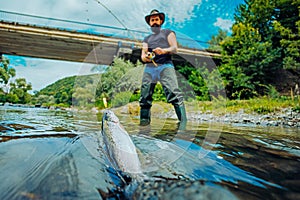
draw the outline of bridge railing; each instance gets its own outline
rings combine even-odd
[[[3,21],[24,24],[34,25],[71,31],[75,31],[90,34],[98,34],[112,37],[125,38],[141,41],[144,37],[151,32],[129,29],[121,27],[112,26],[83,22],[47,17],[33,15],[0,10],[0,19]],[[185,47],[196,49],[205,49],[207,46],[207,42],[199,41],[192,39],[185,35],[180,33],[176,33],[179,45]]]
[[[147,32],[132,30],[127,29],[119,27],[97,24],[82,22],[63,19],[52,18],[50,17],[37,16],[28,14],[18,13],[7,11],[0,10],[0,19],[4,21],[13,22],[15,23],[26,24],[42,26],[52,28],[56,28],[65,30],[76,31],[91,34],[99,34],[108,36],[125,37],[129,37],[128,32],[134,32],[134,34],[138,33],[140,35],[135,35],[135,39],[141,39],[144,35],[148,34]]]

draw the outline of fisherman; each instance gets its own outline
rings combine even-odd
[[[158,81],[161,83],[168,102],[173,105],[177,116],[181,124],[186,123],[186,113],[182,94],[179,89],[174,67],[173,63],[171,59],[171,54],[177,53],[177,39],[174,31],[167,29],[162,29],[161,27],[165,20],[165,14],[154,9],[145,18],[146,22],[151,28],[152,34],[144,38],[141,56],[142,61],[146,63],[146,65],[142,80],[140,101],[139,99],[140,107],[140,125],[144,126],[150,124],[151,118],[152,95],[153,95],[155,86]]]

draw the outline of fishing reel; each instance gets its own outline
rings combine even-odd
[[[155,58],[155,53],[153,52],[149,52],[148,51],[147,56],[151,61]]]
[[[154,61],[155,55],[155,53],[153,52],[147,52],[147,58],[149,58],[156,67],[157,65],[158,64]]]

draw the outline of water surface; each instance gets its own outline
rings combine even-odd
[[[127,184],[132,185],[132,181],[127,175],[112,168],[106,156],[100,131],[101,123],[101,116],[91,113],[41,109],[0,106],[0,199],[102,199],[101,196],[110,192],[112,196],[122,198],[126,192],[137,199],[144,199],[148,197],[158,197],[162,199],[181,198],[199,199],[201,197],[219,199],[222,195],[228,197],[234,196],[240,199],[300,199],[300,179],[299,174],[300,142],[299,129],[295,128],[267,127],[251,127],[243,125],[188,123],[185,131],[179,131],[175,120],[153,119],[150,127],[138,127],[138,118],[130,116],[117,114],[122,124],[131,136],[138,150],[143,170],[148,179],[129,190]]]

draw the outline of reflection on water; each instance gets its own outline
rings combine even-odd
[[[31,108],[1,107],[0,108],[0,199],[98,199],[109,194],[123,199],[126,195],[136,199],[156,198],[167,199],[197,199],[201,198],[208,199],[231,199],[235,197],[242,199],[300,199],[300,179],[299,175],[300,141],[299,130],[295,128],[233,126],[218,124],[206,124],[188,123],[186,131],[178,131],[175,121],[169,120],[153,119],[151,127],[138,127],[138,119],[123,115],[119,116],[122,124],[131,136],[138,150],[144,173],[148,178],[142,183],[137,184],[124,174],[109,167],[109,163],[103,148],[103,142],[100,136],[100,125],[99,117],[89,113],[74,113],[63,111],[53,111]],[[120,176],[126,179],[125,186]]]

